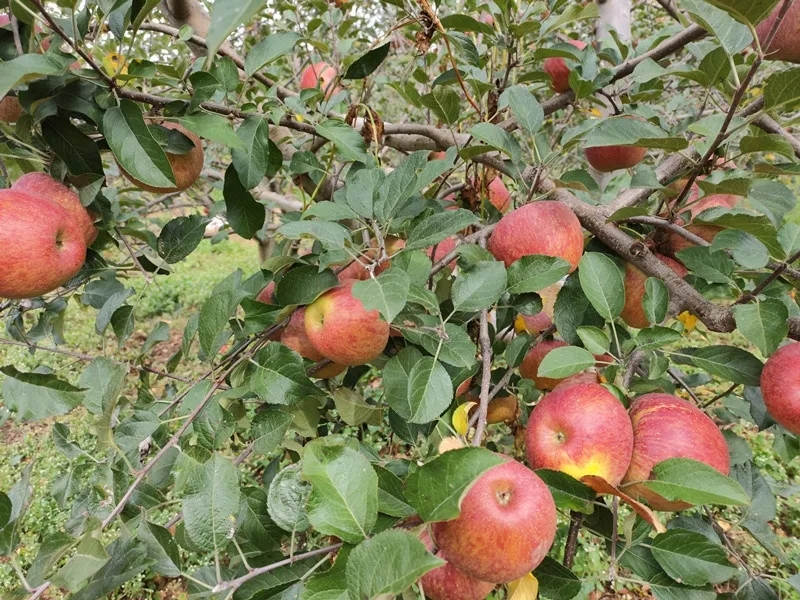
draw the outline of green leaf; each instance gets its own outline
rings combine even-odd
[[[138,527],[137,538],[146,546],[148,556],[154,559],[152,570],[157,573],[166,577],[179,577],[181,573],[181,561],[179,548],[172,534],[164,527],[145,521]]]
[[[333,399],[337,412],[342,420],[349,425],[353,426],[357,426],[365,423],[374,426],[380,426],[383,422],[383,415],[385,408],[367,403],[359,394],[352,390],[343,387],[337,389],[333,394]]]
[[[264,6],[262,0],[217,0],[212,6],[209,29],[206,38],[208,50],[208,56],[207,63],[211,62],[221,44],[240,26],[248,22]]]
[[[234,232],[245,239],[251,239],[263,228],[266,217],[266,209],[264,205],[258,202],[248,190],[243,186],[240,178],[241,174],[237,176],[237,172],[234,168],[234,165],[230,165],[225,174],[223,192],[228,220]]]
[[[334,143],[342,159],[346,161],[369,163],[371,159],[366,150],[363,138],[357,130],[343,122],[335,119],[328,119],[316,126],[316,133],[322,137]]]
[[[378,477],[379,484],[378,495],[378,508],[381,513],[399,518],[407,517],[415,514],[415,510],[407,503],[403,490],[403,483],[400,478],[389,470],[377,465],[372,465]]]
[[[72,175],[103,174],[103,168],[102,161],[97,144],[90,138],[82,132],[66,118],[58,118],[52,117],[44,120],[41,125],[42,136],[50,148],[65,164]]]
[[[295,45],[302,37],[296,33],[291,31],[274,33],[267,36],[250,49],[245,58],[245,72],[248,77],[252,76],[256,72],[280,57],[288,54],[292,51]]]
[[[52,583],[59,587],[65,587],[74,592],[88,579],[100,570],[109,561],[109,556],[100,541],[93,537],[92,533],[87,533],[82,539],[77,548],[75,553],[64,566],[60,568],[52,578]]]
[[[401,593],[427,572],[444,564],[444,561],[435,557],[427,551],[423,543],[413,533],[403,530],[394,529],[382,532],[358,545],[349,555],[346,568],[347,586],[351,600],[375,599],[393,597]]]
[[[431,93],[421,95],[420,100],[425,107],[433,111],[437,118],[449,125],[456,123],[459,119],[461,112],[461,104],[459,95],[448,86],[436,86]]]
[[[503,457],[482,448],[469,447],[449,451],[438,456],[415,471],[408,478],[406,484],[406,499],[416,510],[418,515],[426,522],[445,521],[455,519],[459,514],[463,497],[481,474],[504,461]]]
[[[70,597],[74,600],[99,600],[103,598],[107,598],[109,594],[150,567],[154,561],[147,556],[148,552],[144,544],[137,539],[127,536],[123,536],[112,543],[108,550],[110,557],[103,567],[91,577],[87,585]]]
[[[247,115],[236,132],[242,142],[243,148],[233,148],[231,152],[232,156],[232,164],[242,186],[248,190],[252,189],[259,185],[266,173],[270,162],[269,139],[269,130],[268,121],[262,115]]]
[[[740,582],[741,586],[733,597],[733,600],[780,600],[775,591],[764,579],[758,578],[744,578],[740,577]],[[742,583],[743,579],[746,582]]]
[[[533,572],[539,583],[539,594],[544,598],[552,600],[570,600],[576,597],[581,593],[582,587],[581,580],[576,577],[572,572],[550,557],[546,557]]]
[[[554,322],[561,337],[566,341],[574,345],[580,341],[576,331],[579,326],[593,326],[600,327],[604,326],[604,320],[594,309],[582,289],[579,279],[579,273],[573,272],[566,280],[558,294],[554,309]]]
[[[349,67],[343,77],[346,80],[353,80],[364,79],[373,73],[381,65],[388,55],[391,44],[387,43],[369,51],[355,60]]]
[[[598,355],[607,353],[610,347],[611,341],[607,333],[601,329],[595,327],[587,326],[585,327],[579,327],[576,332],[581,341],[586,349],[594,355]]]
[[[650,277],[645,282],[645,293],[642,302],[643,309],[646,317],[651,324],[655,325],[663,322],[667,314],[669,303],[669,291],[664,282],[656,278]]]
[[[212,360],[230,335],[229,321],[235,313],[238,304],[232,291],[212,294],[204,303],[200,312],[198,335],[201,347],[208,359]]]
[[[744,268],[755,269],[759,269],[765,267],[768,263],[770,257],[767,247],[753,235],[746,232],[730,229],[726,229],[716,235],[710,247],[711,252],[713,253],[723,249],[731,249],[734,260]]]
[[[402,328],[404,337],[410,342],[421,346],[432,355],[438,354],[439,360],[447,364],[457,367],[462,368],[471,366],[475,361],[476,346],[464,328],[452,323],[447,323],[442,331],[441,324],[436,317],[425,315],[419,317],[422,327],[414,328]]]
[[[403,271],[397,268],[391,268],[374,278],[356,282],[352,287],[353,295],[359,299],[367,310],[377,309],[386,320],[391,323],[398,314],[402,311],[406,304],[409,292],[410,281],[408,275]]]
[[[593,489],[563,472],[545,469],[539,469],[535,472],[547,485],[558,508],[580,512],[586,514],[594,513],[594,504],[597,494]]]
[[[715,36],[730,55],[736,54],[752,43],[753,38],[748,27],[732,18],[728,13],[701,0],[683,0],[682,6],[691,16],[695,22]]]
[[[240,500],[239,475],[237,469],[230,460],[215,453],[205,464],[201,472],[201,481],[196,484],[197,492],[184,499],[182,503],[183,519],[187,535],[198,548],[209,551],[219,551],[225,547],[231,534],[235,529]]]
[[[250,435],[253,440],[253,448],[256,453],[266,454],[272,452],[279,446],[293,420],[293,416],[278,410],[270,409],[266,409],[256,413],[250,425]]]
[[[52,570],[72,549],[75,541],[73,537],[61,532],[55,532],[47,536],[40,545],[36,557],[27,572],[26,577],[30,585],[35,586],[39,586],[44,582],[46,577]]]
[[[6,377],[3,382],[2,389],[2,395],[5,406],[16,414],[16,418],[22,421],[38,420],[67,413],[80,404],[84,396],[81,389],[59,379],[54,374],[21,372],[12,366],[3,366],[0,370]]]
[[[767,357],[772,354],[787,335],[788,331],[787,321],[789,316],[788,309],[784,303],[776,299],[767,299],[750,304],[741,304],[734,307],[734,315],[737,327],[746,338],[757,347],[763,356]]]
[[[517,367],[521,364],[530,348],[533,341],[533,338],[527,333],[523,333],[514,337],[507,347],[504,355],[509,367]]]
[[[170,265],[181,261],[194,251],[203,239],[208,219],[199,215],[192,215],[185,217],[177,217],[165,224],[159,236],[157,246],[159,255]]]
[[[651,548],[653,556],[668,575],[678,582],[693,586],[702,586],[709,583],[719,584],[728,580],[738,573],[738,569],[730,563],[723,547],[710,541],[701,533],[679,529],[673,529],[656,537],[652,542]]]
[[[306,444],[301,468],[303,477],[312,484],[312,490],[307,502],[308,519],[313,527],[320,533],[337,536],[349,543],[355,544],[366,538],[377,520],[378,498],[378,478],[367,458],[335,438],[321,438]]]
[[[367,218],[372,218],[377,197],[387,177],[381,168],[374,169],[351,169],[346,176],[345,185],[345,200],[348,206],[358,215]]]
[[[740,17],[751,24],[756,25],[765,19],[781,0],[710,0],[712,4],[726,11],[734,17]]]
[[[688,144],[685,139],[677,137],[670,137],[664,130],[648,121],[638,118],[632,118],[624,117],[612,117],[602,120],[597,126],[593,127],[583,144],[584,148],[608,146],[631,146],[677,150],[686,148]]]
[[[290,464],[279,472],[271,482],[268,493],[268,513],[277,526],[290,533],[305,531],[309,526],[305,505],[311,490],[311,485],[301,478],[301,464]]]
[[[23,82],[30,81],[42,77],[64,73],[71,64],[74,59],[57,56],[51,53],[46,54],[30,53],[0,63],[0,97],[5,97],[11,89]]]
[[[476,139],[506,154],[515,163],[521,161],[522,151],[518,141],[512,135],[502,128],[491,123],[482,122],[473,126],[469,133]]]
[[[144,120],[142,112],[138,105],[131,100],[121,99],[118,106],[111,108],[105,112],[103,120],[103,134],[116,159],[124,170],[138,180],[152,187],[165,188],[175,187],[175,179],[165,151],[153,137]]]
[[[685,348],[680,351],[682,355],[688,355],[688,362],[704,370],[713,375],[734,383],[752,386],[758,386],[760,382],[760,376],[763,365],[755,356],[743,349],[730,346],[707,346],[700,348]],[[683,364],[687,362],[685,356],[675,355],[675,361]]]
[[[508,291],[513,294],[537,292],[559,281],[568,274],[571,266],[567,261],[561,258],[541,255],[530,255],[521,257],[508,268]]]
[[[456,210],[449,210],[426,217],[414,227],[410,233],[406,246],[406,250],[424,249],[437,243],[469,226],[478,222],[477,216],[467,209],[458,209]]]
[[[636,337],[636,344],[641,349],[653,349],[677,343],[681,341],[682,337],[681,333],[676,330],[665,327],[656,326],[640,330]]]
[[[731,282],[734,270],[734,265],[731,259],[723,252],[712,252],[710,248],[695,246],[680,251],[676,253],[677,258],[693,273],[711,283],[719,283],[728,284]]]
[[[281,344],[271,343],[257,353],[251,361],[248,372],[247,381],[250,390],[264,401],[271,404],[294,405],[307,398],[320,396],[321,392],[306,375],[305,366],[301,357],[297,354]]]
[[[753,207],[765,214],[776,228],[780,228],[786,214],[793,210],[796,202],[794,194],[786,185],[778,181],[758,180],[752,183],[748,197]],[[795,154],[792,149],[791,156]]]
[[[0,529],[4,528],[11,520],[12,513],[13,507],[12,503],[9,497],[4,493],[0,492]]]
[[[409,347],[404,349],[387,363],[383,372],[385,391],[385,398],[388,405],[402,417],[413,423],[426,423],[435,419],[449,406],[454,392],[451,379],[442,365],[432,357],[422,355],[418,350]]]
[[[693,588],[676,582],[665,573],[661,570],[647,581],[652,590],[656,600],[714,600],[718,597],[713,588]]]
[[[289,239],[300,239],[307,236],[317,239],[328,249],[344,248],[345,240],[349,238],[349,231],[337,223],[312,220],[302,220],[293,222],[285,223],[277,229],[277,233]]]
[[[544,111],[535,96],[524,87],[520,85],[516,85],[507,89],[501,96],[501,101],[505,98],[510,108],[513,115],[517,122],[528,135],[535,135],[539,131],[544,121]]]
[[[645,486],[671,501],[683,501],[694,505],[713,504],[732,506],[743,506],[749,504],[749,498],[741,485],[734,480],[721,474],[715,469],[703,463],[689,459],[677,458],[663,461],[653,467],[650,481],[644,482]]]
[[[624,276],[617,263],[607,256],[599,253],[587,252],[582,257],[579,266],[579,278],[581,287],[590,303],[603,318],[610,321],[619,317],[624,306],[625,293],[624,288]]]
[[[774,109],[784,104],[789,104],[793,105],[800,97],[800,66],[795,68],[783,69],[769,76],[766,81],[764,87],[764,93],[765,105],[767,109]]]
[[[203,111],[199,111],[178,118],[178,122],[192,132],[203,138],[222,145],[230,149],[239,148],[244,148],[241,140],[233,129],[228,119],[221,115]]]
[[[471,312],[487,309],[497,302],[505,290],[507,279],[504,263],[496,261],[482,261],[473,265],[459,274],[452,286],[452,299],[454,311]]]
[[[571,376],[595,365],[596,361],[595,357],[586,349],[573,346],[565,346],[554,349],[547,353],[538,368],[538,376],[561,379]]]
[[[304,305],[309,304],[326,291],[338,285],[338,280],[335,274],[329,269],[319,271],[317,267],[304,265],[288,270],[276,287],[275,299],[281,306],[296,305]]]

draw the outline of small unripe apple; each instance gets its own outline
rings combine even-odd
[[[555,504],[548,488],[534,472],[514,460],[510,460],[489,469],[480,476],[463,498],[460,515],[454,520],[434,523],[432,527],[435,542],[454,566],[479,580],[500,583],[513,581],[527,574],[540,564],[554,541],[557,517]]]
[[[448,561],[446,564],[430,571],[421,577],[420,583],[426,598],[430,600],[484,600],[492,591],[495,587],[494,583],[482,581],[471,576],[458,569]],[[439,558],[446,561],[447,557],[441,549],[436,549],[428,529],[424,529],[420,534],[420,539],[429,551]]]
[[[307,335],[313,345],[321,355],[341,365],[350,366],[365,364],[376,358],[383,352],[389,337],[389,324],[381,318],[378,310],[366,310],[361,301],[352,294],[353,282],[336,287],[324,293],[306,308],[304,321]]]
[[[551,340],[542,342],[531,348],[523,360],[519,368],[520,374],[523,377],[533,381],[537,389],[545,391],[551,390],[564,380],[538,376],[538,369],[541,363],[549,352],[557,348],[568,346],[566,342],[559,340]]]
[[[624,283],[625,289],[625,301],[621,316],[622,320],[629,326],[641,329],[651,325],[645,314],[642,302],[645,294],[645,286],[648,276],[629,262],[626,266]],[[655,256],[668,266],[675,273],[682,278],[688,274],[688,270],[680,263],[664,255],[656,254]]]
[[[762,372],[760,381],[762,393],[767,410],[774,420],[783,427],[795,435],[800,435],[800,343],[793,342],[786,345],[777,350],[767,361]]]
[[[763,48],[765,42],[775,22],[784,2],[779,2],[770,16],[756,27],[758,37],[766,56],[767,60],[779,60],[800,63],[800,3],[795,1],[788,10],[776,33],[769,47]]]
[[[545,60],[543,66],[543,71],[550,76],[553,90],[560,94],[570,89],[569,80],[570,69],[567,65],[565,59],[560,57],[550,57]],[[584,42],[577,40],[569,40],[567,41],[579,50],[583,50],[586,46]]]
[[[521,257],[536,254],[562,258],[571,264],[570,273],[576,269],[583,253],[584,240],[581,225],[574,213],[565,204],[555,201],[538,201],[520,207],[508,213],[499,220],[489,240],[488,248],[495,258],[503,262],[508,267]]]
[[[2,189],[0,195],[0,297],[14,299],[38,297],[63,285],[80,271],[86,256],[85,234],[70,212],[54,201],[45,196],[32,196],[13,189]]]
[[[690,507],[688,503],[670,501],[641,484],[651,478],[653,466],[668,459],[679,458],[691,459],[707,464],[724,475],[728,475],[730,467],[728,447],[722,434],[714,422],[703,412],[688,401],[664,393],[650,393],[637,398],[632,404],[629,411],[634,433],[634,447],[630,466],[623,480],[622,490],[634,497],[644,499],[654,510],[671,511],[683,510]]]
[[[338,74],[337,69],[325,62],[317,62],[306,67],[302,72],[300,78],[300,90],[320,88],[324,93],[326,99],[341,90],[338,87],[334,88],[333,84]]]
[[[172,153],[165,150],[166,155],[175,179],[175,186],[159,187],[153,186],[140,181],[132,176],[120,166],[121,173],[135,185],[143,190],[163,194],[185,190],[192,186],[201,174],[204,163],[204,153],[201,141],[197,135],[175,122],[163,122],[159,125],[170,130],[177,130],[192,142],[193,146],[189,151],[183,154]]]
[[[633,447],[633,429],[626,410],[617,397],[595,382],[561,387],[543,397],[534,408],[528,421],[526,436],[526,450],[529,464],[535,469],[542,468],[561,471],[577,479],[589,475],[599,476],[615,487],[619,483],[629,468]]]

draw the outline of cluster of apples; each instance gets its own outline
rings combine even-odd
[[[87,248],[95,239],[98,233],[92,216],[82,205],[77,195],[68,187],[41,171],[22,175],[9,189],[0,189],[0,297],[12,299],[34,298],[55,290],[77,274],[85,261]]]

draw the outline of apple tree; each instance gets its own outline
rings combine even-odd
[[[768,599],[798,597],[799,527],[778,520],[778,506],[794,501],[800,438],[800,231],[795,212],[800,140],[793,134],[800,86],[800,0],[511,1],[259,0],[7,0],[0,32],[0,113],[2,136],[0,210],[0,348],[27,347],[39,366],[31,369],[1,358],[0,424],[45,420],[52,445],[69,460],[69,468],[43,490],[33,484],[34,455],[17,466],[18,482],[0,493],[0,567],[12,570],[17,582],[2,598],[118,598],[135,578],[154,593],[173,579],[187,597],[224,599],[545,598]],[[174,329],[162,321],[138,338],[140,286],[157,286],[203,244],[252,243],[263,268],[221,275],[212,293]],[[25,514],[36,494],[53,495],[64,527],[41,536]],[[89,353],[71,344],[71,322],[90,311],[98,344]],[[770,480],[751,447],[768,440],[790,481]],[[52,353],[66,354],[84,365],[74,379],[47,367]],[[61,419],[70,412],[90,422],[91,439],[76,439]],[[155,350],[174,339],[169,356]]]

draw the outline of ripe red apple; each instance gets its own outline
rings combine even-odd
[[[600,377],[596,370],[597,366],[570,376],[560,381],[552,390],[552,392],[576,385],[587,384],[597,384],[601,382]]]
[[[427,249],[427,254],[431,259],[434,264],[443,259],[456,248],[456,239],[452,237],[448,237]],[[454,259],[449,263],[448,267],[451,271],[456,267],[456,259]]]
[[[730,209],[735,207],[740,200],[739,196],[728,194],[714,194],[704,197],[698,200],[690,198],[688,202],[685,203],[684,208],[689,210],[692,219],[696,218],[699,214],[706,210],[717,207],[721,207]]]
[[[12,189],[37,197],[45,197],[56,202],[65,209],[83,232],[87,246],[92,245],[98,234],[91,215],[81,203],[78,195],[65,185],[44,172],[31,172],[22,176],[12,185]]]
[[[522,206],[506,214],[497,224],[489,239],[488,250],[508,267],[521,257],[536,254],[563,258],[571,264],[570,272],[574,271],[577,267],[583,252],[584,238],[579,220],[567,206],[557,201],[539,201]]]
[[[766,362],[760,380],[762,393],[767,410],[776,422],[795,435],[800,435],[800,343],[789,343],[776,351]]]
[[[526,451],[529,464],[534,469],[542,468],[561,471],[577,479],[589,475],[599,476],[615,487],[619,483],[629,468],[633,447],[633,429],[625,407],[612,393],[596,383],[587,383],[562,387],[544,396],[534,408],[528,421],[526,435]]]
[[[639,164],[643,159],[647,152],[647,148],[634,146],[613,145],[611,146],[600,146],[585,148],[584,153],[589,164],[596,170],[600,172],[610,172],[621,169],[631,168]]]
[[[686,458],[705,463],[725,475],[729,474],[730,464],[728,448],[724,438],[717,426],[707,415],[688,401],[664,393],[649,393],[638,398],[631,404],[630,417],[633,425],[634,439],[633,453],[630,466],[623,480],[623,491],[636,498],[644,499],[654,510],[671,511],[683,510],[691,506],[684,502],[672,502],[647,488],[641,483],[651,478],[651,471],[656,464],[671,458]]]
[[[0,190],[0,270],[0,297],[15,299],[30,298],[42,295],[59,287],[77,274],[86,259],[86,246],[84,233],[68,211],[58,204],[46,197],[28,195],[12,189]]]
[[[633,265],[627,262],[624,281],[625,289],[625,301],[621,316],[622,320],[629,326],[637,328],[645,328],[651,325],[646,316],[642,304],[645,293],[645,284],[648,276]],[[688,270],[679,262],[661,254],[655,256],[672,269],[679,277],[683,278],[688,274]]]
[[[542,342],[531,348],[523,360],[519,368],[520,374],[523,378],[531,379],[538,390],[551,390],[564,380],[538,376],[538,369],[545,356],[551,351],[557,348],[568,346],[566,342],[559,340],[551,340]]]
[[[335,88],[332,85],[338,74],[337,70],[326,62],[317,62],[308,66],[302,71],[300,79],[300,90],[313,89],[318,87],[325,92],[325,99],[329,98],[340,90],[339,86]]]
[[[567,65],[564,58],[558,57],[550,57],[545,60],[543,64],[543,71],[550,76],[552,88],[558,93],[566,92],[570,89],[569,80],[570,69]],[[584,42],[577,40],[569,40],[567,41],[579,50],[583,50],[586,46]]]
[[[377,310],[366,310],[360,300],[352,295],[352,282],[337,287],[324,293],[306,308],[304,321],[307,335],[313,345],[321,355],[341,365],[350,366],[365,364],[376,358],[383,352],[389,337],[389,324],[381,318]]]
[[[756,27],[759,40],[768,60],[779,60],[800,63],[800,3],[794,2],[786,14],[772,42],[768,48],[763,47],[781,9],[783,2],[779,2],[770,16]]]
[[[495,587],[494,583],[482,581],[468,575],[448,562],[446,564],[430,571],[421,577],[420,583],[425,596],[430,600],[484,600],[492,591]],[[436,549],[427,527],[420,533],[419,537],[429,551],[439,558],[446,561],[447,557],[441,549]]]
[[[455,567],[480,580],[501,583],[513,581],[532,571],[543,559],[554,541],[557,518],[555,504],[548,488],[534,472],[514,460],[509,460],[484,472],[463,497],[460,515],[456,519],[432,524],[435,542]]]
[[[276,283],[275,281],[270,281],[259,293],[256,297],[257,301],[270,305],[275,303],[274,295],[275,291]]]
[[[537,336],[550,327],[553,323],[555,301],[562,286],[560,283],[556,283],[538,292],[542,302],[542,311],[534,315],[518,314],[514,322],[515,331],[518,333],[526,332],[533,336]]]
[[[480,181],[472,181],[472,185],[479,190],[482,197],[486,197],[490,203],[501,213],[506,213],[511,205],[511,194],[499,175],[495,177],[485,185],[485,190],[481,189]],[[455,196],[453,196],[452,200],[455,200]]]
[[[287,325],[281,334],[280,341],[285,345],[299,354],[304,358],[308,359],[314,362],[319,362],[325,358],[313,345],[308,337],[305,328],[305,307],[300,307],[292,315]],[[314,377],[322,379],[328,379],[336,376],[346,370],[345,366],[332,363],[323,367],[314,373]]]
[[[664,251],[674,256],[682,250],[696,246],[695,244],[684,237],[674,232],[670,231],[667,235],[665,241]],[[693,225],[695,224],[684,227],[687,231],[694,234],[708,242],[711,243],[716,235],[724,229],[715,225]]]
[[[204,153],[200,138],[195,134],[176,122],[164,122],[159,125],[165,128],[178,131],[187,137],[193,143],[193,148],[183,154],[178,154],[165,151],[176,182],[175,186],[161,187],[152,186],[138,180],[129,174],[120,166],[121,173],[140,189],[156,193],[166,194],[184,190],[193,185],[200,175],[204,164]]]

